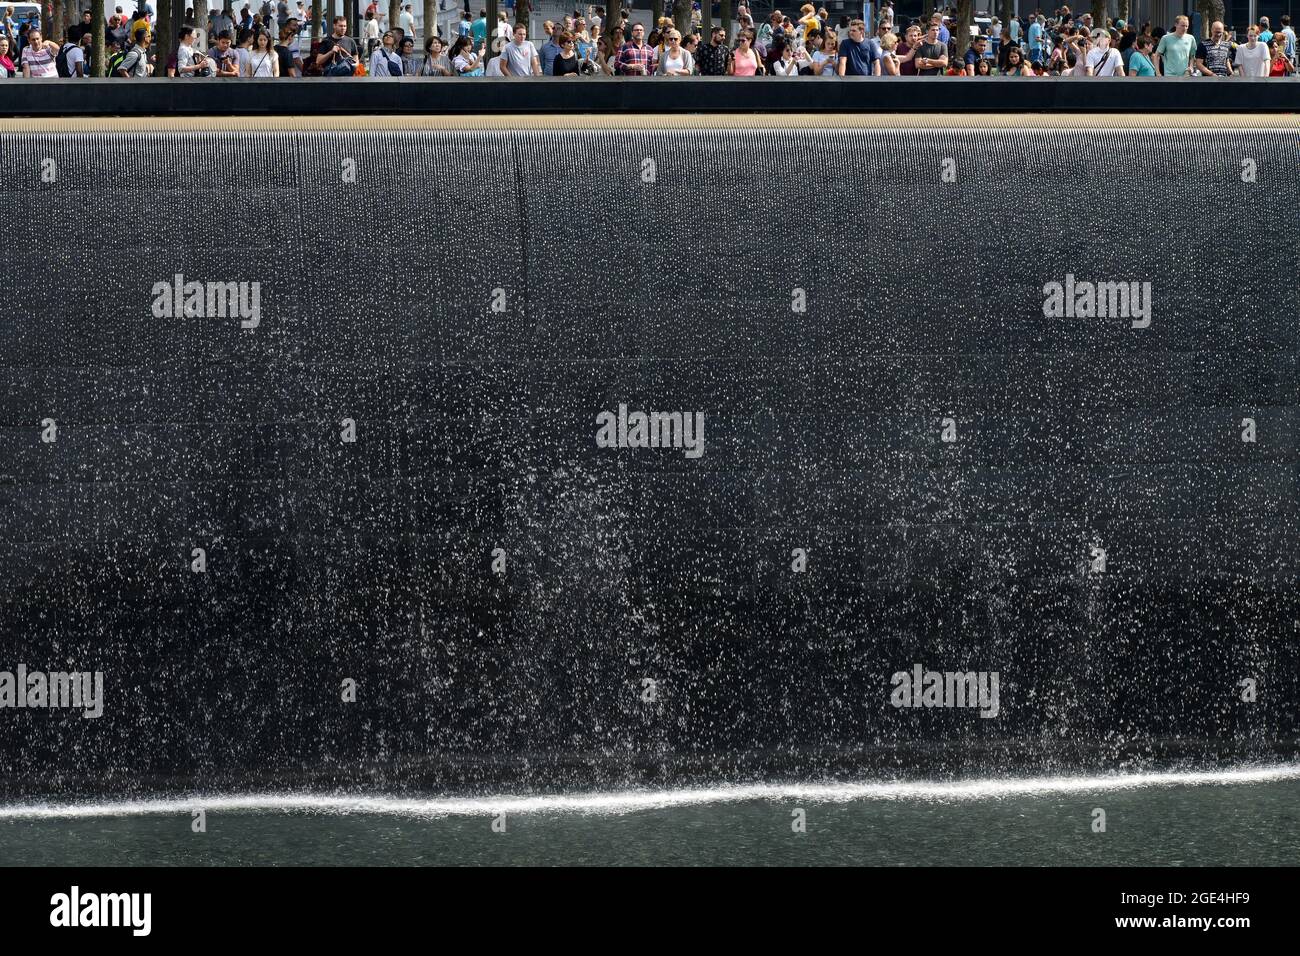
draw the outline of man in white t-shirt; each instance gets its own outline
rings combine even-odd
[[[88,60],[87,56],[91,42],[92,34],[87,33],[81,35],[77,41],[68,45],[68,51],[66,55],[66,63],[71,77],[84,77],[88,76],[87,64]]]
[[[514,31],[514,39],[504,47],[500,59],[505,61],[502,65],[503,76],[520,76],[541,75],[540,62],[536,48],[527,38],[527,27],[523,24],[516,24]]]
[[[1268,45],[1259,41],[1260,28],[1252,23],[1248,29],[1247,43],[1237,45],[1234,63],[1237,74],[1246,77],[1269,77],[1271,59]]]
[[[408,37],[414,37],[416,33],[414,17],[413,17],[411,4],[404,5],[398,19],[398,24]]]
[[[1092,36],[1094,47],[1087,53],[1087,64],[1089,75],[1103,77],[1124,75],[1121,54],[1110,47],[1110,35],[1106,30],[1098,28],[1093,31]]]

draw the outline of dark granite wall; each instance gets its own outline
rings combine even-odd
[[[329,786],[509,789],[894,771],[981,774],[1187,761],[1206,765],[1293,752],[1300,729],[1295,537],[1298,267],[1296,135],[1287,132],[816,130],[456,133],[7,134],[0,139],[8,244],[0,269],[10,305],[0,326],[0,669],[103,671],[104,716],[54,709],[0,709],[0,787],[11,793]],[[1000,673],[1000,713],[890,706],[890,674],[913,666]],[[706,450],[597,448],[595,416],[619,407],[704,413]],[[152,287],[179,272],[188,280],[259,283],[261,318],[154,317]],[[1151,320],[1044,317],[1045,282],[1151,282]],[[192,548],[206,549],[206,573],[190,571]],[[1090,570],[1091,548],[1106,549],[1105,572]],[[343,679],[358,681],[356,703],[341,701]],[[343,418],[356,421],[356,443],[340,441]],[[807,571],[791,571],[793,548],[806,549]]]

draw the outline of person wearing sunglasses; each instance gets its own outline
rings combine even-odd
[[[682,35],[678,30],[672,29],[665,36],[665,48],[663,54],[660,58],[656,74],[662,76],[691,76],[694,71],[694,60],[690,52],[683,48],[681,44]]]
[[[576,42],[573,34],[566,32],[561,32],[553,36],[561,51],[554,57],[552,65],[552,76],[580,76],[580,60],[576,52]]]

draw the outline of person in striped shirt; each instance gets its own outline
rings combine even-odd
[[[57,42],[43,40],[41,31],[37,28],[33,28],[29,31],[27,44],[23,49],[20,62],[23,76],[29,78],[57,78],[56,60],[59,49]]]

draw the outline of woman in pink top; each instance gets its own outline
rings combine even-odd
[[[742,30],[737,37],[738,44],[728,64],[728,75],[747,77],[755,76],[760,70],[760,64],[758,56],[752,48],[753,34],[748,30]]]
[[[15,65],[10,58],[9,53],[10,42],[7,35],[0,34],[0,78],[10,78],[16,75],[17,69]]]

